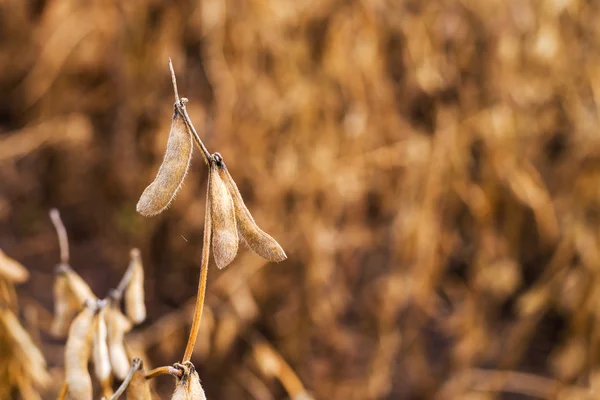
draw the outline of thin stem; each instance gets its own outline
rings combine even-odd
[[[148,380],[155,378],[162,375],[172,375],[179,378],[183,375],[182,371],[178,369],[171,366],[163,366],[154,369],[145,374],[145,379]]]
[[[54,208],[50,210],[49,214],[53,224],[56,230],[58,238],[60,251],[60,259],[62,264],[69,264],[69,249],[67,233],[63,223],[61,219],[59,211]]]
[[[62,386],[60,391],[57,397],[57,400],[65,400],[68,392],[69,385],[65,382]]]
[[[183,363],[190,361],[195,345],[201,321],[205,297],[206,291],[207,276],[210,252],[210,243],[212,231],[211,204],[209,193],[211,189],[210,178],[207,187],[205,221],[201,266],[201,270],[199,284],[192,326],[182,362]]]
[[[179,97],[177,85],[176,78],[171,58],[169,56],[169,64],[171,75],[173,87],[174,91],[175,101],[178,105],[181,102]]]
[[[184,98],[178,103],[175,104],[179,112],[183,115],[185,122],[195,141],[197,145],[201,150],[204,160],[207,165],[210,165],[210,161],[211,157],[210,153],[205,146],[194,127],[185,107],[185,103],[188,100]]]
[[[138,358],[135,358],[132,363],[131,367],[126,377],[119,387],[115,392],[110,398],[109,400],[116,400],[125,392],[131,381],[136,371],[139,370],[142,365],[142,360]]]
[[[176,78],[174,70],[171,59],[169,57],[169,63],[172,80],[175,99],[175,107],[180,114],[184,117],[185,122],[197,145],[202,152],[203,157],[206,164],[210,165],[211,156],[195,129],[187,112],[185,104],[189,100],[186,98],[179,98],[178,90],[177,85]]]
[[[133,276],[134,271],[136,263],[140,262],[140,253],[139,249],[135,248],[130,251],[130,262],[128,267],[126,271],[118,285],[117,288],[111,291],[110,296],[113,299],[118,302],[122,297],[123,293],[127,287]]]

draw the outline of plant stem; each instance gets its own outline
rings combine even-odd
[[[59,211],[55,208],[50,210],[49,214],[53,224],[56,230],[58,238],[60,251],[60,259],[62,264],[69,264],[69,250],[68,239],[65,227],[60,217]]]
[[[209,152],[200,138],[192,123],[187,111],[185,104],[188,100],[187,98],[179,98],[178,90],[177,85],[176,78],[173,66],[170,57],[169,62],[172,80],[175,99],[175,107],[178,112],[184,117],[185,122],[188,129],[202,153],[205,163],[210,166],[210,162],[211,156]]]
[[[202,252],[201,269],[199,281],[199,285],[196,302],[193,320],[188,341],[186,347],[182,363],[190,361],[195,345],[202,315],[206,291],[207,276],[210,252],[210,245],[212,230],[211,205],[212,207],[209,194],[211,189],[210,180],[209,178],[207,187],[205,221]]]
[[[165,375],[172,375],[180,378],[183,374],[182,371],[171,366],[163,366],[154,369],[148,372],[145,376],[146,380],[152,379],[158,376]]]
[[[117,400],[125,391],[129,385],[136,371],[140,368],[142,364],[141,359],[135,358],[132,363],[132,365],[126,377],[117,390],[110,398],[110,400]]]
[[[135,264],[140,261],[140,253],[139,249],[135,248],[130,251],[130,263],[126,271],[118,285],[116,289],[115,289],[110,292],[110,296],[113,300],[117,302],[121,300],[123,293],[128,285],[132,277],[134,272]]]
[[[62,386],[60,391],[57,397],[57,400],[65,400],[68,392],[69,385],[65,382]]]

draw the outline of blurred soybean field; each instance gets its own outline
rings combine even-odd
[[[134,207],[162,160],[173,112],[173,96],[167,58],[173,59],[181,96],[189,98],[188,111],[209,150],[221,152],[257,222],[281,243],[289,258],[281,264],[266,263],[247,249],[224,271],[210,266],[206,310],[193,359],[209,399],[286,399],[287,392],[251,342],[261,336],[315,399],[600,399],[600,2],[580,0],[200,0],[2,0],[0,8],[0,248],[28,267],[31,279],[17,288],[21,320],[40,346],[54,382],[40,395],[54,399],[62,381],[64,343],[46,334],[53,306],[52,284],[59,249],[47,210],[58,207],[69,232],[72,266],[99,295],[115,286],[127,265],[130,248],[140,247],[146,271],[147,321],[128,335],[128,342],[150,367],[172,363],[184,351],[199,273],[207,173],[197,150],[186,182],[170,209],[155,218],[143,218]],[[165,377],[155,382],[157,392],[167,399],[173,382]]]

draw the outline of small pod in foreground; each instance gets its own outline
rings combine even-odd
[[[88,363],[91,353],[93,330],[93,323],[95,311],[95,306],[88,303],[75,319],[71,325],[65,349],[65,379],[68,386],[67,399],[72,400],[91,400],[93,393],[92,383],[88,368]]]
[[[112,396],[111,367],[107,342],[107,327],[105,317],[106,309],[103,307],[96,316],[94,324],[93,349],[92,357],[94,365],[94,369],[96,377],[102,386],[104,396],[108,398],[108,397]]]
[[[0,249],[0,276],[5,278],[11,282],[16,283],[21,283],[26,281],[29,277],[29,273],[27,269],[21,264],[15,260],[9,257]]]
[[[143,192],[136,206],[137,211],[144,216],[148,217],[158,214],[167,208],[176,195],[182,184],[189,167],[192,154],[192,138],[188,131],[184,118],[175,106],[175,112],[173,118],[164,158],[155,179]]]
[[[132,328],[132,324],[126,316],[122,314],[118,308],[110,305],[107,311],[107,320],[108,336],[107,336],[109,352],[109,356],[114,375],[120,380],[125,379],[130,368],[129,358],[124,343],[124,335]]]
[[[56,337],[64,337],[68,332],[70,323],[77,313],[79,306],[70,291],[65,274],[58,273],[55,278],[53,289],[54,295],[54,315],[49,332]]]
[[[144,321],[146,317],[146,312],[144,290],[144,272],[139,249],[133,249],[130,254],[131,260],[130,265],[133,269],[132,275],[129,283],[125,291],[125,308],[127,316],[136,324],[138,324]]]

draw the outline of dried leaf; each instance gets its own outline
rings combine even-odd
[[[212,212],[212,223],[213,227],[212,240],[214,258],[217,266],[223,268],[233,261],[237,253],[239,240],[236,225],[235,210],[232,198],[225,184],[219,175],[217,170],[222,160],[219,154],[215,153],[214,158],[216,161],[214,166],[211,162],[210,173],[210,193],[209,193]]]
[[[70,328],[65,350],[65,378],[68,388],[67,399],[76,400],[91,400],[93,392],[92,383],[88,368],[88,362],[91,354],[93,331],[93,325],[95,310],[95,306],[86,305],[74,320]]]
[[[162,163],[155,179],[143,192],[136,208],[139,213],[147,217],[155,215],[167,208],[176,195],[182,184],[189,167],[192,154],[192,138],[187,129],[184,118],[175,107],[175,112],[173,118],[165,155]]]
[[[139,249],[133,249],[131,252],[131,263],[133,267],[133,274],[125,292],[125,307],[127,316],[136,324],[138,324],[144,321],[146,317],[146,312],[144,290],[144,272]]]
[[[130,363],[124,343],[124,336],[132,327],[131,323],[127,317],[121,313],[119,309],[111,305],[107,310],[108,344],[110,361],[114,375],[121,380],[125,379],[130,368]]]
[[[126,396],[127,400],[152,400],[151,390],[148,382],[145,377],[145,373],[143,365],[143,361],[139,358],[135,358],[133,361],[134,366],[138,365],[126,390]]]
[[[240,235],[250,247],[254,251],[259,255],[264,258],[271,261],[278,262],[285,260],[287,257],[284,251],[275,239],[263,231],[258,227],[249,211],[245,205],[242,197],[223,160],[218,170],[220,176],[225,183],[231,195],[234,204],[238,231]]]
[[[14,283],[21,283],[26,281],[29,277],[29,273],[27,269],[21,264],[15,260],[9,257],[0,249],[0,276]]]

